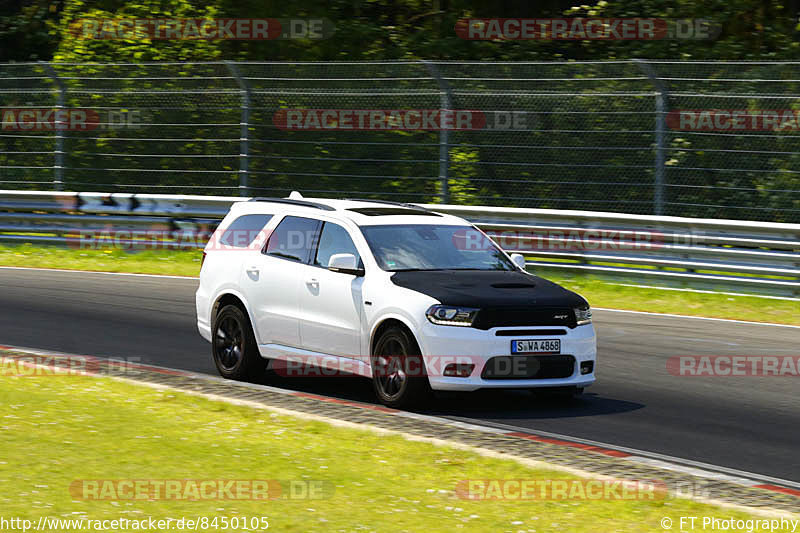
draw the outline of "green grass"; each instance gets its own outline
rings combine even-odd
[[[709,516],[748,518],[745,513],[673,498],[650,501],[472,501],[459,498],[454,491],[458,481],[470,479],[562,479],[570,476],[560,472],[529,468],[514,461],[488,458],[466,451],[299,418],[101,378],[53,375],[34,377],[0,377],[0,404],[4,405],[0,435],[0,508],[4,517],[19,517],[36,522],[40,516],[97,520],[121,518],[240,517],[265,516],[275,531],[447,531],[626,532],[659,531],[662,517]],[[68,490],[73,481],[84,480],[175,480],[318,480],[330,487],[323,499],[229,500],[98,500],[74,498]]]
[[[0,245],[0,266],[13,266],[95,271],[137,273],[188,276],[198,276],[202,254],[201,250],[184,251],[152,250],[129,251],[118,249],[80,249],[25,244],[21,245]]]
[[[800,325],[800,302],[796,301],[752,297],[628,287],[600,280],[590,275],[579,274],[571,276],[549,269],[541,268],[532,270],[585,296],[593,306],[610,308],[778,323]],[[0,245],[0,265],[99,271],[194,276],[199,274],[201,251],[183,251],[149,250],[133,252],[121,250],[84,250],[38,246],[27,244],[18,246]]]
[[[631,287],[599,280],[587,275],[581,275],[570,277],[542,272],[542,276],[581,294],[589,301],[592,306],[619,309],[753,321],[800,325],[800,302],[791,300],[771,299],[754,296],[745,296]]]

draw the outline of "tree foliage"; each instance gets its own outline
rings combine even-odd
[[[249,68],[254,79],[360,76],[360,80],[325,85],[334,92],[377,87],[399,91],[427,89],[431,101],[400,99],[387,92],[384,100],[332,97],[326,104],[342,108],[439,107],[437,84],[414,81],[430,75],[421,64],[390,71],[382,66],[347,71],[334,66],[297,66],[295,62],[408,60],[533,61],[584,61],[640,58],[682,60],[764,60],[799,59],[798,19],[800,0],[601,0],[581,6],[574,0],[405,0],[300,0],[296,2],[255,0],[0,0],[0,63],[49,60],[76,65],[58,67],[75,95],[69,106],[130,106],[150,110],[150,129],[140,131],[141,137],[194,137],[184,144],[114,139],[115,131],[96,138],[74,136],[67,141],[67,167],[91,189],[112,181],[115,186],[131,175],[118,169],[139,169],[138,184],[214,184],[235,187],[238,181],[238,145],[241,96],[225,66],[143,66],[143,62],[282,61],[284,66]],[[633,62],[619,67],[587,67],[583,74],[559,64],[524,71],[524,78],[598,78],[581,97],[538,98],[516,95],[503,101],[462,98],[453,105],[462,109],[520,109],[541,113],[539,127],[512,139],[457,132],[450,136],[451,199],[463,203],[512,203],[519,197],[543,207],[603,209],[605,205],[584,202],[617,199],[620,204],[606,209],[650,211],[653,192],[639,185],[653,182],[654,105],[651,95],[635,101],[600,96],[608,92],[652,93],[653,87]],[[253,96],[250,120],[252,182],[269,187],[373,191],[377,194],[410,193],[409,199],[433,199],[438,191],[438,135],[430,132],[372,133],[371,141],[388,141],[388,145],[362,143],[366,135],[341,132],[297,135],[276,132],[270,120],[275,109],[288,106],[313,107],[320,103],[297,95],[279,81]],[[742,213],[718,207],[751,204],[765,210],[753,217],[777,220],[799,219],[800,148],[797,136],[772,137],[696,136],[667,132],[667,198],[675,214],[738,217]],[[712,40],[593,41],[470,41],[459,38],[453,28],[461,18],[568,17],[708,19],[721,29]],[[337,27],[331,38],[258,41],[214,40],[94,40],[77,37],[72,30],[75,20],[99,18],[326,18]],[[739,107],[754,109],[790,108],[798,87],[793,69],[771,65],[747,67],[710,63],[706,66],[663,67],[664,78],[686,78],[670,82],[677,93],[701,93],[712,87],[707,80],[743,78],[727,85],[712,85],[716,94],[774,94],[776,99],[754,97],[735,101]],[[24,140],[8,141],[0,158],[22,178],[34,180],[40,171],[24,169],[37,160],[12,153],[26,151]],[[494,89],[530,93],[531,83],[519,84],[472,80],[461,84],[462,93],[489,93]],[[669,108],[732,107],[731,100],[690,100],[677,95],[667,102]],[[175,76],[206,80],[200,84],[207,96],[173,96],[190,85]],[[514,72],[502,65],[488,69],[486,78],[515,78]],[[104,91],[79,91],[76,78],[94,76],[92,88]],[[475,70],[446,67],[453,80],[471,76]],[[501,152],[488,145],[507,142],[527,149]],[[190,131],[175,129],[178,122],[204,124]],[[612,178],[625,187],[610,190],[600,183]],[[133,63],[125,68],[96,66],[90,63]],[[566,124],[567,117],[588,117],[585,124]],[[174,167],[192,172],[183,176],[164,171]],[[395,75],[401,80],[390,85],[378,79]],[[50,153],[34,156],[50,166]]]
[[[248,59],[253,60],[378,60],[419,58],[456,60],[621,59],[634,57],[684,59],[789,59],[798,57],[800,42],[798,38],[798,0],[712,0],[701,2],[690,0],[600,0],[594,5],[581,5],[572,0],[551,0],[532,2],[525,0],[448,0],[396,2],[392,0],[309,0],[286,2],[255,0],[164,1],[156,0],[6,0],[0,4],[0,61],[62,60],[109,61]],[[719,25],[723,32],[713,41],[664,40],[603,42],[595,41],[468,41],[458,38],[453,30],[457,20],[467,17],[524,17],[551,18],[560,16],[686,18],[708,19]],[[246,17],[250,18],[325,17],[337,25],[333,38],[317,41],[151,41],[129,42],[76,40],[69,30],[70,21],[94,17],[188,18],[203,17]]]

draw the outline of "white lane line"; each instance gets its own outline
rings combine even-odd
[[[147,277],[171,279],[199,280],[199,277],[193,276],[162,275],[158,274],[125,273],[119,272],[93,271],[49,268],[25,267],[0,266],[0,269],[9,270],[25,270],[67,273],[92,274],[118,276]]]
[[[693,468],[685,466],[680,466],[664,461],[641,456],[632,456],[627,459],[632,461],[661,469],[673,471],[677,471],[681,473],[689,473],[694,476],[708,478],[717,481],[726,481],[747,486],[755,486],[761,484],[761,482],[745,478]]]
[[[404,411],[399,411],[393,414],[400,416],[417,420],[435,422],[458,428],[479,431],[486,433],[503,434],[508,433],[507,429],[496,428],[489,426],[465,422],[439,417]]]
[[[637,311],[596,307],[592,307],[593,310],[647,315],[659,317],[690,319],[736,323],[800,329],[800,326],[783,324],[739,320],[685,315]],[[199,280],[199,277],[150,274],[119,273],[115,272],[73,270],[65,269],[22,267],[0,266],[0,270],[4,269],[9,270],[21,270],[44,271],[70,273],[93,274],[121,276],[148,277],[170,279],[195,280]]]
[[[750,486],[767,482],[794,488],[800,489],[800,483],[770,476],[720,466],[663,454],[655,452],[651,452],[582,438],[499,423],[479,421],[491,427],[503,429],[514,432],[521,432],[543,437],[589,445],[596,447],[624,452],[631,455],[620,459],[630,460],[653,465],[660,464],[669,465],[671,470],[712,479],[721,479],[724,474],[726,479],[737,479],[745,480],[741,483]],[[459,416],[453,419],[460,420]]]
[[[592,307],[593,311],[613,312],[637,314],[648,315],[658,317],[704,320],[756,325],[791,328],[800,329],[800,326],[794,325],[772,323],[718,318],[696,316],[673,314],[638,311],[616,309],[597,307]]]

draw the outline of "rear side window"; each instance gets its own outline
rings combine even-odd
[[[335,254],[349,253],[355,256],[357,265],[359,260],[359,254],[351,238],[345,228],[336,224],[325,222],[320,235],[315,264],[327,268],[329,263],[330,257]]]
[[[219,240],[220,243],[226,246],[237,248],[248,248],[259,235],[273,215],[263,214],[242,215],[232,222],[223,232]]]
[[[265,254],[305,263],[308,262],[315,245],[320,221],[301,217],[286,216],[278,225],[272,233],[266,245]]]

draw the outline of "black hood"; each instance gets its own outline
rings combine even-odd
[[[570,308],[588,305],[585,299],[573,292],[545,279],[518,271],[464,271],[443,270],[439,271],[417,271],[397,272],[390,278],[395,285],[431,296],[443,304],[448,305],[478,308],[518,307],[552,308]]]
[[[575,293],[542,278],[518,271],[412,271],[395,273],[391,279],[394,284],[432,297],[445,305],[476,308],[480,309],[471,326],[485,330],[496,327],[517,326],[562,326],[574,328],[577,324],[574,308],[588,305],[585,299]]]

